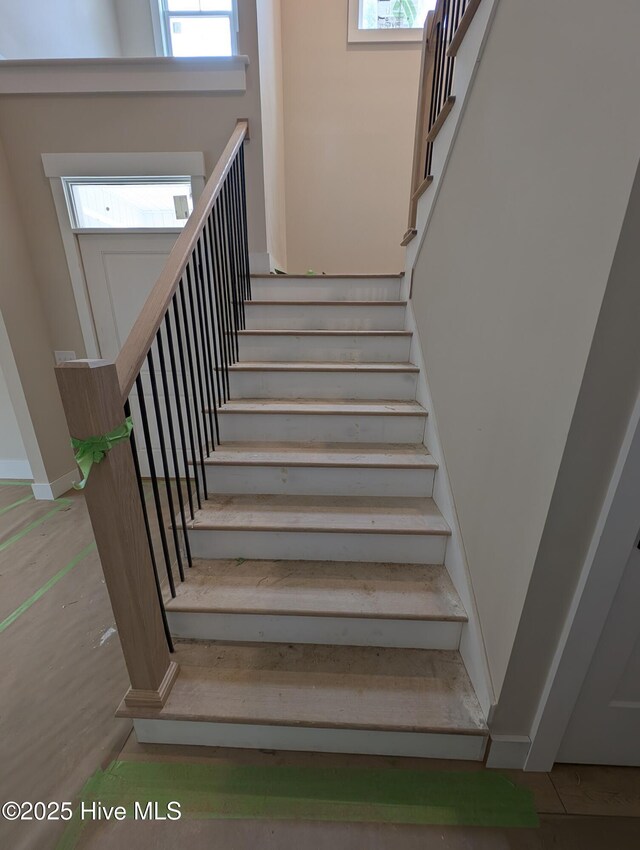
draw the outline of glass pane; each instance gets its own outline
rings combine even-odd
[[[232,12],[232,0],[167,0],[166,8],[170,11],[184,12],[185,11],[202,11],[204,12],[213,11]]]
[[[428,12],[436,7],[436,0],[360,0],[360,29],[374,29],[423,28]]]
[[[82,181],[64,180],[72,199],[75,212],[75,226],[80,229],[91,228],[182,228],[193,209],[193,203],[190,178],[185,178],[171,182],[160,181],[156,182],[132,181],[115,182],[111,180]]]
[[[172,51],[173,56],[179,57],[232,56],[231,22],[229,17],[183,17],[171,15],[169,23]]]

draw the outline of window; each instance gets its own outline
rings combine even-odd
[[[62,178],[73,229],[77,230],[92,229],[172,229],[183,228],[193,208],[191,179],[187,177],[157,177],[143,178],[137,177],[125,178],[109,177],[103,178]]]
[[[177,57],[219,57],[232,56],[237,53],[237,27],[236,0],[160,0],[160,8],[162,19],[166,54]]]
[[[418,41],[422,39],[423,29],[428,12],[436,7],[436,0],[349,0],[349,42]]]

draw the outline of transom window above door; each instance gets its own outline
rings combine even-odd
[[[175,229],[184,227],[193,209],[192,183],[190,177],[122,177],[67,177],[62,180],[73,230],[120,229]]]
[[[436,8],[436,0],[349,0],[349,42],[363,41],[367,42],[402,41],[420,41],[428,12]]]
[[[160,0],[160,9],[162,20],[165,51],[167,55],[178,57],[219,57],[232,56],[237,53],[237,27],[236,0]]]

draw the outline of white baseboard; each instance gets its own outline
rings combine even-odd
[[[525,765],[531,744],[529,737],[523,736],[502,736],[498,735],[490,737],[490,748],[486,763],[487,768],[518,769],[523,769]]]
[[[253,274],[269,274],[272,270],[272,261],[269,252],[264,252],[260,253],[249,253],[250,272]]]
[[[0,479],[9,479],[28,480],[32,478],[32,472],[28,460],[12,459],[4,459],[0,458]]]
[[[78,470],[74,469],[68,473],[52,482],[37,482],[32,485],[33,494],[36,500],[47,500],[51,501],[56,499],[72,488],[73,484],[80,481],[81,476]]]

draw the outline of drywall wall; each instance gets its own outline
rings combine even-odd
[[[16,185],[20,187],[18,206],[25,223],[36,277],[47,316],[53,349],[77,351],[79,357],[85,350],[50,186],[44,174],[41,153],[95,152],[203,151],[208,172],[213,169],[239,118],[249,118],[251,141],[245,146],[250,248],[252,253],[266,256],[267,251],[255,0],[246,0],[240,7],[239,51],[250,56],[246,92],[240,95],[220,94],[61,96],[54,97],[16,96],[0,98],[0,132]]]
[[[13,0],[0,0],[0,54],[6,59],[71,58],[82,57],[116,57],[121,55],[119,36],[113,0],[30,0],[24,3]]]
[[[155,56],[156,50],[150,0],[113,0],[121,48],[122,56],[133,58]]]
[[[486,645],[494,689],[500,694],[540,543],[635,174],[640,143],[640,113],[629,108],[640,66],[633,35],[640,25],[640,6],[626,2],[614,32],[604,6],[595,0],[567,0],[563,3],[512,0],[500,3],[414,271],[413,299],[429,380]]]
[[[398,272],[403,266],[403,251],[399,244],[406,229],[420,60],[420,44],[347,44],[347,0],[282,0],[282,25],[288,270],[343,273]]]
[[[257,19],[260,60],[260,80],[266,214],[267,243],[272,265],[283,270],[287,267],[285,182],[285,156],[281,16],[281,0],[257,0]]]
[[[3,147],[0,142],[0,256],[2,260],[0,271],[0,361],[35,482],[39,484],[53,483],[63,478],[75,469],[66,422],[55,379],[53,353],[44,311],[40,300],[11,172]]]
[[[597,325],[550,508],[494,722],[497,734],[530,734],[534,716],[586,556],[640,387],[640,335],[637,330],[637,318],[640,313],[640,288],[637,281],[640,264],[640,168],[637,173]]]
[[[30,478],[31,472],[24,444],[4,374],[0,363],[0,478]]]

